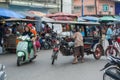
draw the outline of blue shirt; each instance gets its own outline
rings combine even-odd
[[[84,38],[85,34],[83,30],[81,33]]]
[[[106,39],[111,39],[111,34],[112,36],[113,32],[111,28],[108,28],[106,35]]]

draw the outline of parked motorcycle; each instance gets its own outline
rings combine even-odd
[[[5,66],[1,64],[0,65],[0,80],[7,80],[6,76],[7,77],[5,70]]]
[[[48,37],[47,39],[46,37],[42,39],[41,47],[45,49],[46,50],[50,49],[50,42],[48,41]]]
[[[31,40],[28,36],[20,36],[18,39],[21,41],[18,43],[16,51],[17,55],[17,66],[19,66],[24,63],[29,62],[33,62],[31,61],[37,57],[34,55],[34,51],[33,44]],[[28,54],[28,42],[30,46],[31,44],[31,50],[29,51],[31,51],[30,55],[30,59],[28,56],[29,52]]]
[[[42,39],[42,43],[41,43],[43,48],[47,50],[48,49],[52,49],[55,43],[56,37],[54,37],[48,34],[46,34],[45,38]]]
[[[103,69],[101,69],[101,71],[105,70],[105,71],[103,75],[103,80],[120,80],[120,58],[118,58],[113,56],[109,56],[108,58],[109,62],[105,65]]]

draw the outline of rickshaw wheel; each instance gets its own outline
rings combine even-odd
[[[112,52],[111,50],[111,46],[110,48],[108,47],[105,52],[106,57],[110,56],[111,55],[116,57],[118,54],[119,53],[117,49],[113,47]]]
[[[97,46],[94,53],[93,52],[94,57],[96,60],[100,59],[102,55],[103,49],[100,45],[97,45]]]

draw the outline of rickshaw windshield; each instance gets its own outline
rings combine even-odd
[[[85,30],[85,36],[89,37],[92,36],[96,37],[100,37],[100,30],[99,26],[86,26],[85,28],[86,32]]]

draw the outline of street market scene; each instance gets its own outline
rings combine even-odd
[[[0,0],[0,80],[57,80],[97,80],[120,80],[120,0]]]

